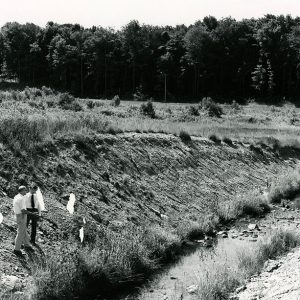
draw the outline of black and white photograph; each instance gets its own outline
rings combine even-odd
[[[0,300],[300,300],[300,0],[11,0],[1,1],[0,10]]]

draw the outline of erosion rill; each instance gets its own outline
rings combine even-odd
[[[99,295],[99,291],[115,292],[129,277],[131,282],[141,281],[158,266],[154,264],[161,259],[169,260],[179,253],[178,248],[172,246],[189,237],[197,236],[218,223],[218,211],[233,200],[237,194],[242,194],[261,187],[265,188],[268,180],[294,166],[300,154],[291,150],[287,153],[275,153],[269,148],[253,148],[246,144],[236,143],[229,145],[222,143],[215,143],[206,139],[194,138],[192,142],[183,143],[180,139],[172,135],[156,134],[133,134],[99,135],[89,138],[71,138],[61,139],[47,145],[33,153],[30,161],[24,159],[21,152],[17,156],[6,148],[1,148],[0,189],[1,193],[0,210],[5,218],[1,225],[0,273],[1,277],[11,275],[18,278],[22,295],[26,297],[25,285],[31,286],[31,291],[38,299],[41,289],[46,299],[58,299],[60,295],[69,295],[71,284],[75,282],[76,292],[83,296],[83,290],[88,288]],[[39,250],[23,260],[17,260],[12,253],[12,241],[15,235],[15,223],[11,209],[13,196],[17,186],[34,180],[44,192],[46,205],[49,210],[44,220],[40,225],[38,235]],[[48,265],[49,256],[59,257],[63,248],[71,249],[83,270],[78,276],[72,277],[71,268],[67,270],[71,283],[65,285],[58,281],[66,279],[51,273],[55,268]],[[147,261],[125,257],[116,261],[108,260],[112,257],[128,254],[137,248],[136,241],[142,246]],[[66,205],[71,191],[76,195],[75,213],[71,216],[66,209]],[[32,270],[43,269],[45,276],[39,281],[33,281],[31,275]],[[92,242],[100,247],[96,253],[106,258],[99,263],[92,254]],[[86,221],[84,242],[80,244],[79,233],[84,217]],[[152,232],[152,240],[140,236],[135,228]],[[122,272],[115,272],[113,264],[122,264]],[[116,237],[118,248],[109,241],[110,236]],[[82,283],[83,274],[89,279],[89,283]],[[50,290],[56,279],[57,290]],[[97,239],[97,229],[101,234]],[[93,282],[95,290],[90,287]]]

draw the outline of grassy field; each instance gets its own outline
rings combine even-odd
[[[211,116],[208,110],[200,104],[153,103],[155,116],[150,117],[141,111],[141,103],[132,101],[121,101],[117,104],[112,100],[98,100],[76,99],[66,94],[56,94],[50,89],[27,89],[21,92],[9,91],[0,93],[0,108],[1,112],[0,121],[1,130],[0,141],[8,144],[15,149],[29,149],[35,144],[48,142],[58,137],[72,135],[87,135],[95,133],[109,133],[113,134],[125,132],[163,133],[179,135],[183,130],[192,136],[201,137],[207,137],[215,135],[222,139],[227,138],[243,141],[251,142],[270,138],[279,140],[284,143],[298,143],[300,122],[300,110],[291,104],[287,103],[280,107],[261,105],[251,102],[247,105],[241,106],[234,102],[231,104],[217,105],[223,112],[220,117]]]

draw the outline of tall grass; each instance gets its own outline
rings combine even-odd
[[[157,226],[153,228],[149,228],[145,229],[131,226],[123,229],[119,232],[114,232],[108,229],[101,229],[96,235],[94,242],[87,243],[81,247],[74,241],[67,241],[56,254],[48,254],[45,261],[45,265],[37,265],[33,266],[33,275],[36,288],[33,291],[32,299],[71,299],[76,296],[80,296],[91,297],[97,294],[114,293],[118,287],[123,287],[131,283],[135,283],[143,280],[145,276],[157,269],[163,258],[167,259],[167,255],[175,255],[179,246],[179,240],[177,236]]]
[[[278,203],[283,199],[292,199],[296,194],[300,192],[300,169],[299,167],[293,171],[288,173],[281,176],[276,180],[272,182],[270,189],[269,198],[270,202],[274,203]]]
[[[23,91],[0,92],[0,108],[1,112],[0,119],[1,132],[0,142],[7,144],[12,148],[21,148],[26,149],[31,148],[37,143],[42,143],[46,140],[76,132],[80,134],[88,134],[96,132],[107,133],[109,127],[114,128],[114,132],[143,132],[166,133],[178,135],[184,131],[193,136],[202,136],[207,137],[211,135],[224,136],[233,139],[249,139],[257,140],[269,137],[276,137],[282,141],[295,140],[299,137],[299,130],[294,126],[283,122],[284,117],[274,112],[266,106],[258,105],[244,106],[243,115],[230,115],[231,106],[222,106],[224,113],[221,118],[211,117],[205,114],[194,117],[187,113],[187,108],[192,107],[188,104],[155,104],[155,119],[145,117],[140,114],[139,103],[125,101],[121,106],[112,106],[110,101],[75,99],[70,95],[56,93],[47,87],[41,89],[27,88]],[[250,115],[258,115],[259,121],[254,124],[248,122]],[[72,106],[66,108],[63,104],[67,102]],[[283,114],[288,114],[284,108],[280,108]],[[269,118],[266,122],[266,114]],[[8,124],[12,124],[11,129]]]
[[[14,150],[29,150],[34,148],[38,144],[50,140],[52,140],[58,137],[70,135],[76,133],[84,134],[95,133],[105,133],[109,131],[109,121],[87,112],[77,113],[71,112],[67,113],[55,112],[51,112],[43,115],[37,114],[25,115],[15,114],[0,116],[0,142],[9,146]]]

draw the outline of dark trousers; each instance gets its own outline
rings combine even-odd
[[[35,243],[36,236],[37,230],[37,218],[35,216],[27,215],[27,227],[29,226],[30,220],[31,222],[31,237],[30,241],[34,243]],[[38,212],[38,210],[34,208],[28,208],[26,209],[30,212]]]

